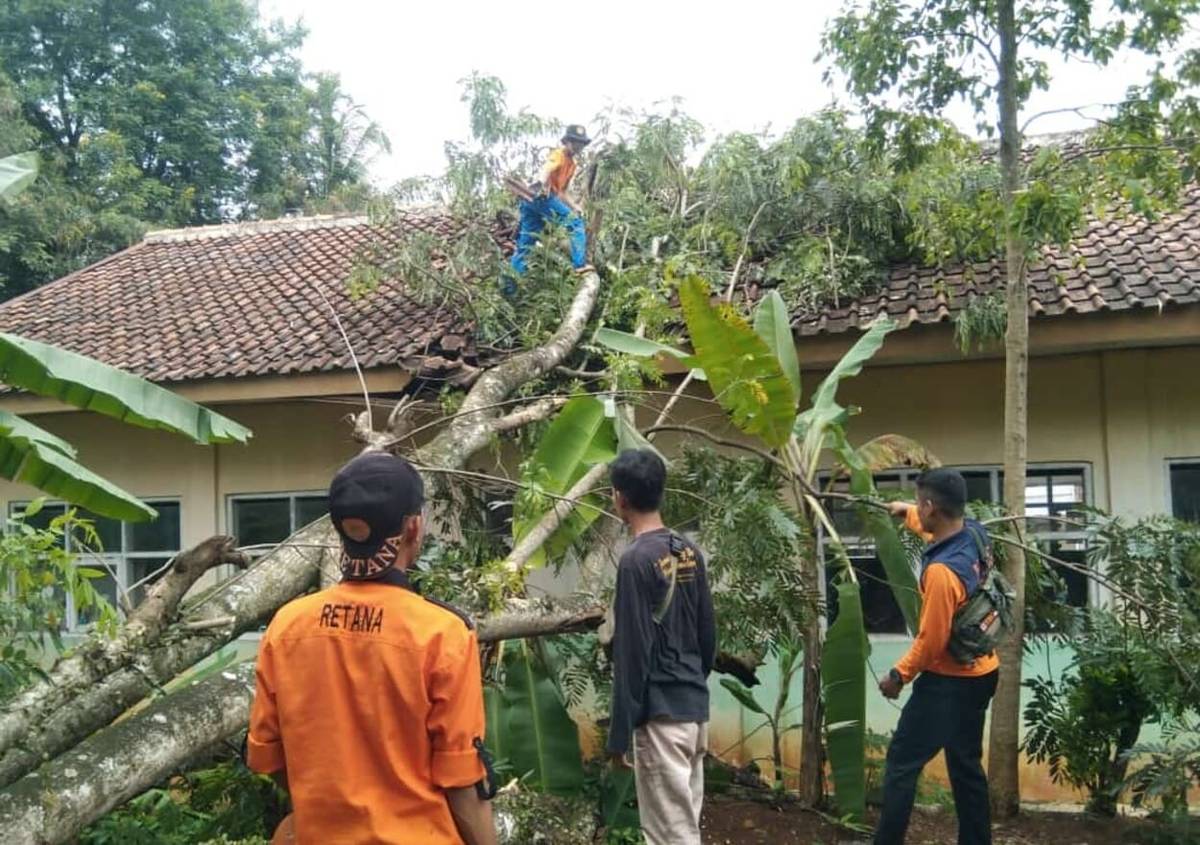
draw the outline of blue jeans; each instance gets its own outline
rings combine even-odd
[[[990,810],[987,779],[981,763],[983,730],[987,708],[996,688],[998,672],[974,678],[946,676],[925,672],[915,680],[910,698],[903,708],[897,728],[888,747],[883,787],[883,805],[874,840],[875,845],[903,845],[915,797],[917,780],[924,766],[944,748],[958,823],[958,845],[991,845]]]
[[[520,227],[515,251],[511,259],[511,266],[517,275],[523,275],[527,270],[527,260],[529,252],[537,242],[547,222],[564,226],[569,236],[572,266],[577,269],[585,265],[586,235],[582,218],[557,196],[547,195],[533,200],[520,202]]]

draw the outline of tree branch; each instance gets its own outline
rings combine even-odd
[[[493,428],[496,433],[503,432],[522,427],[528,424],[544,420],[568,402],[566,397],[555,397],[538,401],[517,410],[505,416],[497,418],[493,424]]]

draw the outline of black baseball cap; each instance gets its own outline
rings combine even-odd
[[[387,542],[402,534],[406,517],[420,513],[425,502],[423,480],[412,464],[403,458],[385,452],[371,452],[354,458],[335,475],[329,488],[329,513],[334,526],[341,538],[343,549],[342,563],[343,577],[351,579],[378,577],[396,562],[396,549]]]

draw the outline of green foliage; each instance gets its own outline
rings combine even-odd
[[[264,845],[286,812],[286,798],[269,778],[249,771],[240,761],[231,761],[176,777],[164,786],[150,790],[110,813],[83,831],[79,839],[80,845],[191,845],[195,843]]]
[[[858,583],[844,579],[836,585],[838,597],[838,615],[828,632],[822,662],[822,686],[824,695],[826,738],[837,807],[858,823],[864,820],[866,792],[865,771],[866,689],[864,669],[869,650],[862,614],[861,599]]]
[[[801,373],[791,323],[790,313],[782,297],[777,290],[772,290],[765,295],[756,307],[754,315],[754,329],[767,345],[775,357],[792,386],[794,395],[798,403],[802,395]]]
[[[1131,794],[1133,805],[1138,808],[1150,808],[1161,827],[1153,832],[1149,845],[1180,843],[1191,845],[1200,841],[1200,824],[1189,811],[1188,791],[1200,785],[1200,728],[1192,718],[1164,731],[1164,738],[1161,742],[1139,744],[1130,750],[1129,757],[1140,762],[1140,766],[1127,780],[1126,785]]]
[[[521,641],[503,644],[498,668],[499,676],[485,688],[489,749],[497,760],[502,760],[513,773],[541,792],[568,795],[578,792],[583,785],[584,777],[577,728],[567,711],[546,652],[536,643]]]
[[[592,396],[578,396],[570,399],[542,434],[533,453],[527,461],[523,473],[526,485],[518,497],[513,524],[514,541],[519,541],[559,500],[552,497],[563,495],[597,463],[606,463],[616,456],[617,439],[612,420],[606,416],[604,402]],[[532,566],[543,565],[547,559],[558,559],[587,529],[597,518],[603,505],[601,497],[593,495],[584,498],[528,562]]]
[[[79,565],[76,556],[65,550],[65,536],[71,533],[89,547],[98,549],[102,546],[91,522],[79,518],[73,510],[52,519],[43,528],[33,525],[44,504],[39,498],[27,506],[24,512],[7,520],[5,531],[0,536],[0,583],[8,586],[0,592],[0,702],[12,697],[19,689],[41,675],[44,656],[51,646],[61,653],[64,648],[60,635],[64,622],[68,594],[80,615],[93,617],[97,630],[111,634],[117,626],[117,613],[91,584],[105,573],[92,567]]]
[[[933,146],[906,183],[904,201],[917,237],[911,242],[933,261],[986,259],[1002,252],[1006,233],[1013,232],[1033,258],[1044,244],[1064,244],[1077,233],[1089,214],[1130,213],[1153,216],[1176,202],[1195,169],[1198,153],[1194,140],[1200,114],[1188,85],[1196,78],[1194,51],[1183,51],[1172,76],[1160,59],[1144,85],[1130,87],[1124,102],[1092,133],[1066,148],[1050,144],[1018,163],[1016,194],[1006,203],[996,156],[944,156],[953,145]],[[924,134],[954,101],[964,101],[975,111],[978,132],[992,136],[1001,90],[999,63],[1001,32],[1000,5],[986,2],[871,0],[867,3],[847,3],[823,35],[823,56],[831,62],[826,79],[839,72],[851,94],[865,106],[868,137],[902,146],[904,137]],[[1015,3],[1014,39],[1017,45],[1013,91],[1019,112],[1036,89],[1047,90],[1052,82],[1045,57],[1052,55],[1107,65],[1122,54],[1138,53],[1155,58],[1178,47],[1200,5],[1192,0],[1134,0],[1113,5],[1100,15],[1094,3],[1063,0],[1050,3]],[[1008,141],[1018,150],[1034,115]]]
[[[779,688],[773,708],[769,710],[757,700],[753,692],[736,679],[722,678],[720,682],[744,708],[763,716],[772,738],[772,760],[776,792],[783,793],[785,769],[782,750],[782,744],[786,735],[797,730],[802,726],[798,723],[786,724],[795,708],[788,707],[795,675],[800,671],[803,654],[803,643],[799,637],[782,634],[775,645],[779,678]]]
[[[1002,295],[985,295],[970,298],[966,306],[955,316],[955,340],[964,355],[969,353],[972,343],[981,349],[987,344],[1003,339],[1007,324],[1006,304]]]
[[[158,0],[140,5],[92,3],[87,0],[20,0],[4,7],[0,28],[0,155],[34,149],[40,151],[42,176],[29,194],[0,214],[0,273],[12,295],[96,260],[136,240],[147,225],[169,227],[273,216],[300,209],[334,210],[361,207],[371,193],[364,189],[363,168],[375,151],[386,148],[386,139],[342,91],[336,76],[306,76],[297,57],[305,34],[300,28],[260,22],[258,6],[239,0]]]
[[[680,287],[681,305],[695,351],[695,360],[705,372],[718,402],[731,414],[734,424],[747,433],[758,436],[771,447],[778,447],[788,440],[795,415],[797,400],[792,384],[769,346],[730,305],[710,305],[708,287],[700,278],[690,276]]]
[[[140,378],[72,352],[32,340],[0,333],[0,376],[6,384],[146,428],[161,429],[191,437],[196,443],[245,442],[251,431],[237,423]],[[132,521],[152,519],[156,513],[141,501],[75,462],[75,449],[61,439],[8,412],[0,410],[0,476],[26,483],[102,515]]]
[[[672,526],[692,528],[704,549],[711,583],[715,586],[713,598],[720,647],[733,654],[763,655],[783,632],[798,631],[805,622],[807,609],[819,594],[820,584],[807,582],[795,562],[797,547],[812,548],[812,539],[796,511],[783,500],[783,476],[774,467],[756,459],[727,457],[708,449],[686,446],[681,457],[674,461],[668,487],[688,491],[691,495],[667,495],[664,519]]]
[[[1089,810],[1111,816],[1115,814],[1118,794],[1124,783],[1128,752],[1134,747],[1143,724],[1158,714],[1142,679],[1140,663],[1145,656],[1128,633],[1096,615],[1084,634],[1073,642],[1073,671],[1059,679],[1033,677],[1024,683],[1032,692],[1024,713],[1027,733],[1023,747],[1032,760],[1048,763],[1051,777],[1056,783],[1065,783],[1087,791]]]

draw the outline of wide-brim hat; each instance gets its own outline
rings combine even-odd
[[[588,137],[586,130],[582,125],[577,125],[573,124],[567,126],[562,139],[563,142],[572,141],[585,145],[590,144],[592,139]]]

